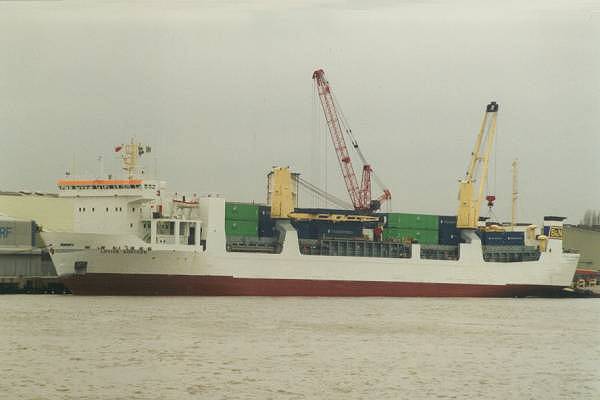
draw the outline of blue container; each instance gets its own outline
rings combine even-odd
[[[335,209],[313,208],[295,208],[295,212],[301,213],[316,214],[329,214],[352,215],[361,215],[365,213],[359,211],[353,210]]]
[[[524,245],[524,232],[506,232],[507,234],[506,238],[507,242],[511,245]]]
[[[324,231],[321,231],[321,234],[330,236],[347,237],[362,237],[362,224],[355,222],[342,222],[340,223],[332,223],[328,225]]]
[[[258,215],[259,219],[263,219],[268,218],[270,219],[270,213],[271,207],[269,206],[259,206],[258,209]]]
[[[292,224],[296,230],[299,238],[304,239],[314,239],[318,238],[318,231],[316,226],[306,221],[292,221]]]
[[[258,236],[261,237],[273,237],[275,233],[275,221],[271,221],[270,223],[266,224],[260,224],[259,222],[258,232]]]
[[[479,234],[483,245],[505,245],[520,246],[524,245],[524,232],[480,232]]]
[[[457,216],[439,216],[438,221],[438,225],[440,230],[444,228],[449,226],[456,227],[457,221]]]
[[[455,245],[461,242],[461,237],[460,230],[456,227],[457,221],[457,216],[439,216],[438,221],[439,240],[439,244],[444,245]]]
[[[379,222],[366,222],[362,223],[362,228],[367,229],[372,229],[376,228],[376,227],[381,225],[381,223]]]
[[[324,236],[349,237],[362,237],[362,224],[358,222],[339,222],[335,223],[330,221],[292,221],[292,224],[297,231],[299,236],[299,238],[314,239],[320,238]]]
[[[440,230],[438,234],[439,234],[439,241],[438,239],[439,244],[444,245],[456,245],[460,243],[460,231],[456,230]]]
[[[271,208],[268,206],[259,206],[258,213],[258,233],[259,237],[273,237],[275,232],[275,220],[272,219],[270,215]]]

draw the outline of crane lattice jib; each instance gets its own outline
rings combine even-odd
[[[315,80],[319,96],[329,130],[339,162],[344,180],[353,205],[355,209],[369,209],[370,201],[370,192],[360,188],[354,171],[349,153],[345,142],[344,135],[335,105],[329,84],[325,77],[323,69],[318,69],[313,74],[313,79]],[[363,170],[363,182],[366,174],[369,190],[370,188],[370,171]]]

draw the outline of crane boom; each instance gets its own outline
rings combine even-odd
[[[361,184],[359,185],[352,163],[344,137],[344,132],[333,97],[330,85],[326,78],[323,69],[315,70],[312,77],[315,82],[327,124],[333,143],[346,187],[353,205],[356,210],[375,210],[380,208],[382,202],[391,198],[391,194],[388,189],[384,189],[382,195],[376,200],[372,201],[371,196],[371,177],[373,171],[360,150],[356,141],[352,135],[351,130],[346,129],[352,140],[352,144],[363,163],[362,176]],[[375,177],[379,185],[381,181]]]
[[[352,202],[355,208],[363,208],[363,202],[361,198],[361,193],[344,138],[340,120],[332,96],[331,89],[322,69],[313,72],[313,79],[315,80],[325,117],[338,159],[346,186]]]

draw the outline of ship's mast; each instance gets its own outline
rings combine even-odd
[[[518,187],[518,161],[516,158],[512,163],[512,210],[511,223],[512,227],[516,226],[517,212]]]
[[[121,156],[123,165],[122,168],[127,173],[128,179],[133,179],[137,175],[139,171],[138,162],[140,157],[145,153],[151,152],[151,146],[144,146],[140,143],[135,143],[133,137],[128,144],[122,144],[115,147],[115,152],[121,152],[122,150]]]

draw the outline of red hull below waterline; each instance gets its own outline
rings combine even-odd
[[[90,274],[63,276],[62,281],[75,295],[151,295],[174,296],[308,296],[331,297],[525,297],[529,296],[544,297],[557,297],[563,291],[563,287],[538,285],[490,285],[404,282],[318,280],[238,278],[223,276],[120,274]]]

